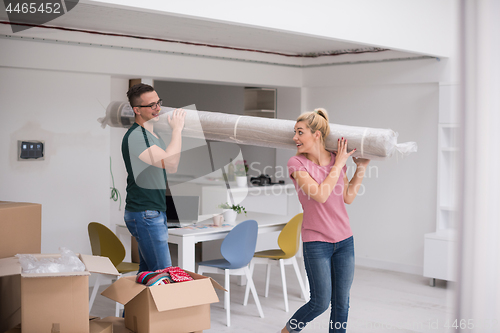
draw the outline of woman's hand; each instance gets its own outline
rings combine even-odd
[[[366,168],[370,161],[369,159],[357,157],[353,157],[353,160],[357,167],[355,172],[351,180],[352,181],[348,181],[347,177],[344,173],[344,184],[348,184],[344,188],[344,202],[347,204],[351,204],[357,195],[363,179],[365,174]]]
[[[363,158],[357,157],[353,157],[353,160],[357,167],[365,167],[369,165],[370,159]]]
[[[335,160],[335,165],[341,169],[342,168],[343,168],[346,163],[348,158],[357,150],[355,149],[348,153],[347,150],[347,139],[342,138],[338,140],[338,147]]]
[[[184,127],[184,123],[186,114],[186,111],[183,109],[175,109],[172,113],[172,114],[167,116],[167,120],[173,131],[177,129],[181,131]]]

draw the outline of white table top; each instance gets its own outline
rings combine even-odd
[[[175,228],[169,229],[169,235],[173,235],[183,237],[197,235],[218,233],[219,232],[227,232],[232,229],[235,225],[224,226],[218,227],[213,225],[213,221],[211,217],[210,218],[199,222],[191,226],[180,228]],[[266,227],[272,227],[286,224],[293,216],[278,215],[252,212],[248,212],[246,215],[243,213],[237,215],[236,224],[248,220],[255,220],[259,223],[259,228]],[[206,226],[206,228],[198,228],[201,226]]]
[[[211,240],[224,239],[231,229],[238,223],[247,220],[256,220],[259,226],[258,231],[259,234],[277,232],[281,230],[284,226],[293,216],[280,215],[263,213],[249,212],[245,215],[244,213],[237,215],[236,224],[218,227],[213,225],[213,221],[210,214],[207,219],[202,217],[201,221],[191,226],[180,228],[171,228],[168,230],[169,236],[169,243],[178,244],[178,266],[190,271],[195,271],[195,244],[198,242],[211,241]],[[125,224],[116,225],[126,229]]]
[[[243,213],[237,215],[236,224],[218,227],[213,225],[212,214],[202,215],[197,223],[181,228],[170,228],[168,231],[170,235],[180,236],[182,237],[196,234],[197,235],[221,232],[226,232],[230,230],[238,223],[247,220],[255,220],[258,222],[259,228],[264,227],[271,227],[286,224],[295,215],[290,216],[252,212],[248,212],[246,215]],[[126,228],[125,223],[118,223],[118,227]],[[194,228],[197,226],[206,226],[206,228]]]

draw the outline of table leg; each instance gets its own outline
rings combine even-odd
[[[194,237],[182,237],[178,245],[178,264],[180,268],[193,272],[195,272],[195,246]]]

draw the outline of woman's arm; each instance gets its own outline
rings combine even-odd
[[[363,179],[366,169],[370,161],[369,159],[359,158],[353,158],[354,162],[355,162],[357,167],[355,173],[350,182],[349,182],[347,177],[344,173],[344,202],[347,204],[351,204],[357,195]]]
[[[311,177],[307,171],[296,171],[291,174],[296,181],[300,189],[309,197],[316,201],[324,204],[330,195],[335,188],[342,169],[347,161],[347,158],[353,154],[355,150],[347,153],[347,140],[339,139],[338,144],[338,149],[334,165],[325,179],[320,185]]]

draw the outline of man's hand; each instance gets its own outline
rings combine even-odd
[[[167,120],[169,124],[173,131],[177,130],[181,130],[184,128],[184,124],[186,113],[187,112],[183,109],[175,109],[172,113],[172,114],[167,116]]]

